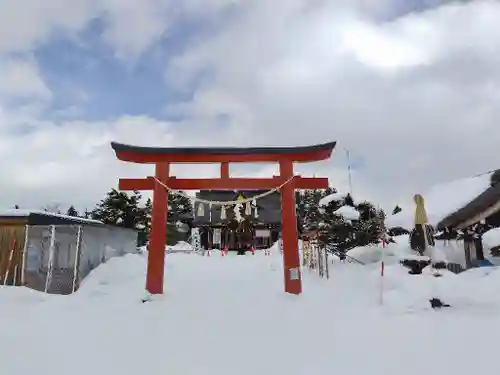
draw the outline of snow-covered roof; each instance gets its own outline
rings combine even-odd
[[[0,210],[0,217],[28,217],[31,215],[44,215],[50,217],[62,219],[70,221],[75,221],[83,223],[103,224],[101,221],[90,219],[83,218],[49,212],[41,210],[21,209],[7,209],[3,210]]]
[[[442,184],[436,185],[422,195],[425,202],[425,207],[430,224],[435,226],[446,217],[460,209],[472,201],[490,187],[491,178],[492,172],[480,175],[461,179]],[[395,215],[388,215],[385,221],[387,227],[397,227],[410,228],[414,226],[415,205],[413,202],[413,195],[410,195],[406,204],[402,205],[403,211]]]
[[[335,213],[336,214],[343,216],[345,219],[350,220],[359,220],[360,216],[360,214],[354,207],[348,206],[343,206],[336,210]]]

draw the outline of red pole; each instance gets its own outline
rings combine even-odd
[[[384,303],[384,283],[385,263],[385,242],[383,238],[381,244],[382,245],[382,249],[381,266],[381,272],[379,296],[379,301],[381,305]]]
[[[298,245],[298,236],[296,212],[295,201],[295,190],[293,180],[284,186],[281,190],[282,229],[283,253],[284,276],[285,284],[285,292],[297,295],[302,292],[302,288],[300,268],[300,259]],[[293,177],[293,161],[282,161],[280,164],[280,175],[286,179]]]
[[[384,275],[385,265],[385,258],[384,254],[382,254],[381,269],[381,277],[385,276]],[[382,247],[382,251],[385,252],[385,242],[383,238],[381,243]]]
[[[146,284],[147,291],[152,294],[163,294],[164,269],[166,237],[166,227],[168,211],[168,192],[166,188],[156,181],[155,182],[153,193],[152,220],[150,238],[148,252],[148,258]],[[163,182],[167,180],[169,175],[169,163],[157,163],[156,168],[155,175],[158,180]]]

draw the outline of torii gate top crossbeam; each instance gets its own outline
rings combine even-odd
[[[330,157],[337,142],[331,142],[317,145],[293,147],[214,147],[216,148],[204,147],[197,148],[191,147],[174,147],[170,148],[135,146],[114,142],[111,145],[118,159],[123,161],[148,164],[161,162],[174,163],[211,163],[244,162],[248,163],[289,161],[294,162],[311,162],[325,160]]]

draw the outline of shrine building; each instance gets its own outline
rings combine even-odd
[[[200,229],[201,241],[201,246],[206,249],[217,248],[227,248],[231,250],[247,249],[253,246],[257,249],[269,248],[279,239],[281,230],[281,208],[280,195],[277,191],[251,202],[249,208],[244,205],[238,207],[231,205],[226,206],[214,205],[210,206],[206,203],[196,203],[193,208],[194,212],[194,218],[192,226]],[[199,199],[222,202],[248,199],[266,192],[266,190],[250,190],[246,191],[224,190],[201,190],[195,195]],[[236,214],[237,209],[241,215]]]

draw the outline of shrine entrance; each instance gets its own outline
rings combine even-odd
[[[167,218],[168,210],[168,190],[200,190],[204,189],[237,190],[256,190],[261,189],[278,190],[281,195],[283,258],[285,292],[298,295],[302,292],[295,197],[295,189],[326,189],[328,185],[328,178],[310,178],[295,176],[293,170],[293,163],[314,162],[329,159],[337,142],[303,147],[263,147],[241,148],[234,147],[216,148],[161,148],[134,146],[112,142],[111,146],[115,152],[117,159],[122,161],[155,165],[155,176],[139,179],[119,179],[119,190],[153,190],[152,221],[148,253],[146,288],[150,294],[163,294],[163,288]],[[180,179],[170,175],[170,165],[175,163],[220,163],[220,178]],[[231,178],[229,174],[229,163],[278,163],[280,175],[269,178]]]

